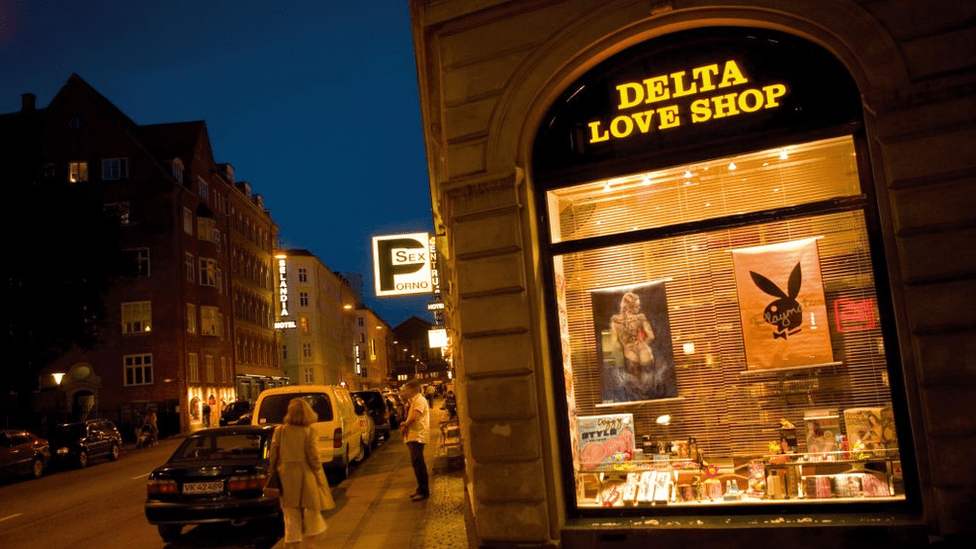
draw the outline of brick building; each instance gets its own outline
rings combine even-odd
[[[443,270],[447,322],[453,340],[472,505],[481,547],[803,546],[918,547],[934,539],[973,536],[976,439],[972,353],[974,342],[973,176],[976,171],[976,6],[962,1],[934,7],[914,0],[604,2],[411,0],[424,129],[436,230],[445,235]],[[617,436],[594,442],[593,423]]]
[[[66,415],[75,418],[98,415],[116,421],[126,428],[137,425],[147,407],[157,408],[163,433],[186,431],[208,423],[216,425],[220,404],[236,399],[231,260],[231,204],[236,191],[231,171],[214,161],[205,122],[201,121],[139,126],[78,76],[73,74],[46,108],[36,109],[33,95],[25,94],[21,117],[37,129],[37,154],[44,177],[68,181],[82,192],[95,194],[123,225],[123,246],[138,260],[139,276],[115,285],[107,298],[108,319],[97,345],[91,351],[71,350],[45,369],[40,381],[45,394],[56,394]],[[263,210],[264,247],[273,247],[275,227]],[[65,374],[58,388],[53,381],[53,373]],[[211,410],[211,418],[204,417],[205,402]]]

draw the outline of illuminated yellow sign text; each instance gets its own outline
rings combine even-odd
[[[625,111],[651,105],[656,107],[618,115],[609,121],[597,120],[588,123],[590,144],[629,137],[636,132],[640,134],[678,127],[688,120],[693,124],[779,107],[781,98],[787,94],[786,84],[777,83],[742,89],[749,81],[734,60],[728,60],[723,65],[713,64],[668,74],[655,76],[636,82],[626,82],[615,87],[619,97],[617,111]],[[717,94],[681,102],[673,100],[728,89],[729,93]]]

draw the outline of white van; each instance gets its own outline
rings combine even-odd
[[[363,441],[363,433],[359,419],[355,412],[353,402],[347,389],[337,386],[315,385],[295,385],[268,389],[260,393],[257,399],[251,421],[254,425],[277,424],[282,423],[290,401],[295,398],[301,398],[307,401],[318,415],[318,422],[313,424],[317,437],[317,449],[325,471],[339,478],[345,478],[348,474],[350,462],[361,460],[366,457],[368,450]]]

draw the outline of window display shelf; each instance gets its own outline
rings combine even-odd
[[[821,500],[848,502],[867,500],[878,502],[904,500],[899,456],[893,450],[887,455],[873,454],[862,459],[830,459],[835,456],[823,454],[783,454],[751,458],[721,459],[704,467],[696,461],[682,458],[641,459],[597,466],[580,472],[583,481],[580,502],[581,506],[615,507],[628,506],[633,507],[662,505],[695,506],[725,504],[793,504]]]

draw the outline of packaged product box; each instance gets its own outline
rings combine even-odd
[[[632,461],[635,448],[634,423],[632,414],[610,414],[606,415],[578,417],[578,427],[581,450],[581,465],[584,470],[595,468],[604,465]]]
[[[806,452],[812,454],[821,454],[840,451],[838,443],[842,434],[840,427],[840,414],[835,410],[811,410],[804,413],[804,419],[806,426]]]
[[[864,451],[870,451],[878,456],[893,455],[898,449],[893,412],[889,407],[868,407],[861,408],[844,409],[844,415],[846,431],[849,446],[853,453],[857,444],[862,443]]]

